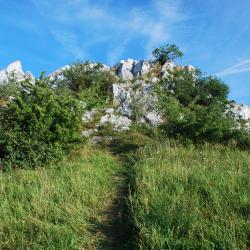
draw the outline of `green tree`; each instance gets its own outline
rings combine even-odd
[[[156,61],[160,63],[162,65],[166,63],[167,61],[171,61],[175,59],[175,58],[179,58],[183,57],[184,54],[183,53],[176,45],[172,44],[167,44],[164,46],[162,46],[158,48],[155,48],[152,53]]]

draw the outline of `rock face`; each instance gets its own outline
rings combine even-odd
[[[99,124],[102,126],[103,125],[108,124],[112,125],[113,129],[117,131],[124,131],[129,130],[129,129],[132,124],[132,122],[128,117],[117,114],[115,114],[115,112],[113,108],[110,108],[105,111],[106,114],[103,116],[102,116]]]
[[[250,107],[249,107],[246,105],[233,104],[232,108],[231,109],[234,114],[240,118],[244,119],[245,120],[249,120],[250,118]]]
[[[152,65],[149,61],[143,60],[139,61],[131,59],[126,59],[128,60],[124,60],[120,61],[120,63],[114,66],[119,77],[120,76],[123,80],[128,81],[130,81],[140,76],[146,75],[150,70],[152,66]]]
[[[24,73],[22,69],[22,65],[20,61],[16,61],[12,63],[4,70],[1,70],[0,73],[0,84],[4,84],[7,83],[12,80],[16,80],[18,82],[22,81],[26,79],[31,79],[34,81],[35,78],[34,77],[31,72],[27,71],[29,72]]]
[[[133,70],[135,63],[137,63],[138,62],[131,59],[129,59],[125,61],[124,60],[120,61],[120,63],[116,66],[114,67],[118,70],[116,71],[118,75],[119,76],[123,79],[123,80],[128,81],[133,79],[134,78],[133,74]]]
[[[146,61],[147,60],[144,60],[134,63],[133,70],[132,68],[133,77],[137,77],[142,76],[148,73],[149,73],[151,66],[150,62]]]

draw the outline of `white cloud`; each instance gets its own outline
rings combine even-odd
[[[228,75],[241,73],[244,72],[249,72],[250,70],[250,59],[248,59],[241,61],[241,62],[234,65],[216,74],[218,76],[224,76]]]
[[[145,41],[145,56],[149,55],[153,47],[168,42],[171,38],[171,30],[174,25],[182,21],[186,18],[183,14],[179,0],[153,0],[142,8],[133,8],[125,10],[118,10],[113,7],[114,1],[108,1],[104,4],[94,4],[93,1],[83,0],[53,0],[55,1],[45,0],[41,1],[37,0],[33,0],[43,17],[49,23],[50,31],[54,37],[64,48],[68,53],[72,53],[76,56],[86,56],[88,50],[91,50],[93,45],[97,46],[98,42],[105,42],[108,51],[111,47],[113,52],[107,51],[107,61],[111,64],[115,63],[123,53],[130,42],[139,38]]]
[[[79,44],[77,37],[73,32],[68,32],[64,31],[56,30],[51,29],[51,33],[56,40],[63,45],[64,48],[72,54],[78,59],[85,57],[86,55],[83,49]]]

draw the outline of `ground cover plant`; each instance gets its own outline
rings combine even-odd
[[[106,152],[88,147],[86,147],[75,153],[69,158],[56,165],[48,166],[36,170],[24,169],[2,173],[0,175],[0,249],[103,249],[101,246],[105,243],[107,246],[109,240],[102,230],[102,225],[108,224],[106,213],[112,202],[117,189],[116,175],[120,167],[116,160]]]
[[[131,198],[131,203],[133,218],[138,230],[137,249],[249,249],[250,245],[249,237],[250,229],[250,200],[249,177],[250,159],[249,152],[244,152],[237,150],[231,150],[227,147],[207,145],[201,146],[197,149],[179,146],[174,142],[163,145],[157,145],[143,149],[139,154],[139,159],[135,164],[135,191]]]

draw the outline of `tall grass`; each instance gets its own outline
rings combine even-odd
[[[250,181],[249,177],[250,169],[250,153],[236,150],[231,150],[225,147],[206,145],[198,149],[186,148],[168,143],[169,144],[145,148],[139,155],[139,160],[135,165],[135,192],[131,198],[133,219],[138,229],[138,249],[250,249]]]
[[[34,170],[19,170],[0,174],[0,249],[96,249],[106,240],[104,235],[98,228],[105,220],[104,212],[108,207],[116,188],[116,185],[114,176],[118,168],[118,164],[110,155],[99,150],[94,150],[86,147],[85,149],[58,165]]]

